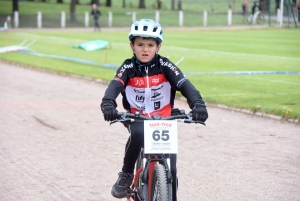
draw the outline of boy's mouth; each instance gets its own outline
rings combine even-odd
[[[142,56],[148,56],[148,54],[142,54]]]

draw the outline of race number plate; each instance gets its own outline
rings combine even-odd
[[[160,120],[158,121],[154,120],[150,120],[148,121],[144,121],[144,152],[147,154],[155,154],[168,153],[177,154],[178,150],[177,128],[177,121],[167,120]]]

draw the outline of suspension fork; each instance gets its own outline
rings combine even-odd
[[[158,163],[156,162],[150,162],[148,172],[148,197],[150,201],[151,199],[151,190],[152,184],[153,172],[154,166]]]

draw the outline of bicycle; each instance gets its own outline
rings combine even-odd
[[[172,115],[167,117],[153,116],[152,117],[142,116],[138,112],[134,114],[122,112],[118,112],[118,119],[111,122],[111,124],[118,122],[129,125],[134,122],[144,122],[144,148],[142,148],[136,163],[134,178],[131,186],[127,193],[127,201],[172,201],[172,182],[175,178],[172,178],[170,162],[170,154],[177,154],[177,122],[190,123],[199,123],[205,125],[204,122],[192,120],[191,113],[185,114],[185,110],[180,110],[177,108],[172,110]]]
[[[265,18],[261,11],[260,12],[259,10],[255,12],[254,15],[250,14],[249,16],[245,15],[244,15],[243,19],[243,23],[246,24],[255,24],[257,22],[259,24],[263,24],[265,22]]]

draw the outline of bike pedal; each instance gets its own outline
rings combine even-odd
[[[132,189],[128,189],[127,192],[127,196],[131,196],[133,194],[133,190]]]

